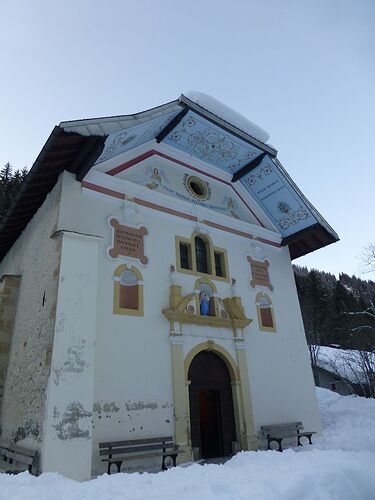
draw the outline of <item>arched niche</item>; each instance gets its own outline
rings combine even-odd
[[[256,297],[256,303],[257,313],[259,325],[260,330],[265,331],[276,332],[276,327],[273,306],[272,301],[268,295],[263,292],[259,292]]]
[[[135,266],[123,264],[116,268],[114,275],[114,314],[118,314],[136,316],[143,316],[144,312],[143,287],[143,278],[141,273]]]
[[[216,298],[217,288],[211,280],[205,278],[201,278],[195,281],[195,285],[197,305],[197,309],[201,316],[206,316],[217,317],[217,296]]]

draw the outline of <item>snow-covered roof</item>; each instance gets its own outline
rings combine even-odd
[[[195,91],[186,91],[183,95],[203,108],[215,115],[219,117],[255,138],[264,143],[267,143],[270,137],[268,132],[263,129],[236,111],[212,97],[203,93]]]
[[[375,353],[359,351],[357,350],[347,350],[324,346],[319,346],[318,350],[317,363],[318,366],[354,383],[366,383],[367,381],[366,373],[363,369],[364,358],[367,357],[373,367],[375,364]]]

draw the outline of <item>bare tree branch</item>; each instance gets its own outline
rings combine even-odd
[[[361,271],[364,273],[371,273],[375,272],[375,243],[371,243],[364,247],[360,256],[361,266]]]

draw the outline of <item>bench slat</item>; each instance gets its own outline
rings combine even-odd
[[[35,457],[37,453],[37,451],[7,442],[6,441],[0,440],[0,450],[7,450],[15,452],[21,455],[23,455],[31,457]]]
[[[136,452],[143,451],[156,450],[165,448],[167,449],[173,447],[175,443],[166,444],[158,443],[158,444],[138,446],[115,448],[100,450],[100,456],[112,454],[110,455],[126,454],[130,454]]]
[[[297,430],[299,431],[303,430],[303,428],[297,427],[285,427],[281,428],[266,428],[261,430],[264,432],[271,433],[289,431],[297,432]]]
[[[30,465],[32,464],[34,460],[32,457],[28,457],[24,455],[19,454],[8,450],[3,454],[8,458],[23,463]]]
[[[162,442],[173,442],[173,438],[172,436],[169,436],[165,437],[161,437],[142,439],[131,440],[123,441],[119,441],[105,442],[99,443],[99,448],[117,447],[124,446],[130,446],[144,444],[152,444]]]
[[[298,429],[290,428],[286,429],[278,430],[263,431],[265,435],[273,435],[271,436],[280,435],[285,435],[285,436],[289,434],[295,435],[296,434],[299,432]]]
[[[285,427],[298,426],[303,426],[302,422],[287,422],[283,424],[276,424],[262,425],[262,427],[282,427],[287,426]]]
[[[289,432],[286,432],[282,433],[277,433],[267,434],[266,438],[267,437],[269,437],[271,440],[272,438],[279,439],[291,437],[298,437],[299,434],[296,431],[295,433]]]
[[[303,428],[303,427],[302,423],[291,423],[289,424],[283,424],[271,425],[261,426],[262,429],[267,430],[273,430],[289,428]]]
[[[178,449],[174,450],[170,451],[172,452],[156,452],[140,454],[131,456],[127,455],[116,457],[112,457],[111,459],[107,458],[102,459],[102,462],[108,462],[115,463],[116,461],[125,460],[131,460],[141,458],[145,458],[159,456],[167,456],[175,454],[179,454],[183,452]]]
[[[269,434],[271,435],[292,433],[296,433],[304,430],[303,426],[295,426],[271,427],[267,426],[261,428],[263,434]]]
[[[275,426],[263,427],[263,430],[266,430],[270,432],[282,430],[286,429],[303,429],[303,426],[288,426],[284,425],[286,426]]]
[[[0,461],[0,471],[5,472],[20,471],[24,471],[28,470],[28,466],[27,465],[17,464],[6,462],[4,462]]]
[[[7,449],[9,449],[16,452],[16,453],[34,458],[36,456],[37,452],[36,450],[33,450],[16,445],[17,446],[12,446]]]

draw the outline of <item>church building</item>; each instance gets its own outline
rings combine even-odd
[[[0,422],[2,438],[38,450],[41,471],[55,471],[80,481],[107,471],[99,453],[98,442],[171,436],[182,451],[177,462],[230,456],[235,451],[265,449],[260,426],[301,421],[306,429],[319,432],[321,424],[291,261],[338,240],[338,236],[301,192],[279,161],[266,131],[212,98],[192,91],[174,101],[137,114],[64,122],[53,129],[0,227]],[[147,468],[150,464],[140,460],[138,466]]]

